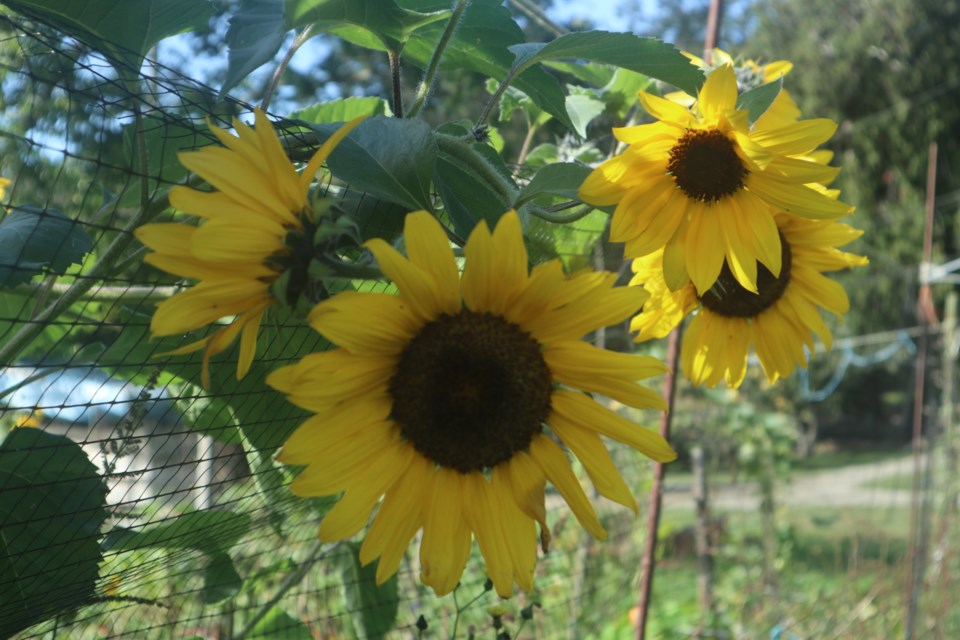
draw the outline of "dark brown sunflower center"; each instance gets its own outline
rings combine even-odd
[[[456,315],[444,315],[425,325],[404,350],[389,387],[393,402],[393,418],[399,425],[403,436],[423,455],[440,465],[466,473],[483,470],[509,460],[516,452],[527,449],[549,414],[552,378],[537,341],[517,326],[494,314],[463,311]]]
[[[720,315],[728,317],[754,317],[769,308],[782,297],[790,281],[792,261],[790,246],[780,235],[782,263],[780,275],[776,277],[764,266],[758,263],[757,283],[758,293],[751,292],[742,287],[734,277],[728,265],[724,263],[721,273],[716,283],[700,298],[704,307]]]
[[[743,188],[748,171],[737,154],[732,141],[723,133],[717,130],[688,130],[671,149],[669,154],[668,171],[674,178],[677,185],[691,199],[711,203],[733,194]]]

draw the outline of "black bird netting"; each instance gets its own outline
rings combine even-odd
[[[377,563],[361,564],[361,534],[323,543],[317,529],[338,498],[296,497],[290,484],[301,468],[276,461],[277,450],[310,414],[264,382],[272,372],[332,346],[304,321],[297,300],[266,314],[255,340],[214,349],[209,363],[194,341],[227,327],[228,312],[188,330],[157,335],[156,305],[199,286],[152,266],[135,231],[147,223],[179,221],[198,229],[198,217],[171,205],[171,188],[210,189],[177,154],[222,145],[216,131],[251,121],[254,108],[127,46],[148,31],[154,43],[193,24],[192,14],[163,26],[115,23],[138,33],[121,45],[103,38],[94,15],[76,20],[43,3],[23,2],[26,17],[0,13],[0,279],[0,638],[411,638],[481,637],[622,639],[635,637],[651,462],[627,446],[610,446],[612,462],[639,504],[638,515],[613,502],[582,455],[569,463],[608,536],[602,543],[586,531],[552,478],[545,492],[547,543],[537,549],[536,587],[502,601],[486,577],[491,562],[473,544],[459,587],[442,598],[423,583],[419,528],[394,574],[377,585]],[[807,408],[788,393],[773,397],[753,361],[743,391],[681,388],[672,444],[686,461],[706,451],[712,473],[732,478],[693,514],[694,478],[681,467],[667,490],[647,638],[869,638],[903,628],[905,602],[932,637],[950,637],[958,614],[950,608],[958,574],[956,481],[932,482],[941,462],[916,469],[910,547],[907,543],[910,461],[896,454],[850,474],[808,476],[784,488]],[[635,95],[663,77],[630,72],[623,42],[640,47],[634,35],[603,33],[587,43],[604,51],[604,65],[566,63],[590,48],[578,45],[550,61],[567,86],[531,63],[544,49],[515,47],[525,36],[501,1],[472,0],[459,29],[444,32],[444,1],[389,2],[392,14],[329,17],[324,11],[373,3],[316,1],[297,25],[333,31],[316,54],[353,83],[342,94],[402,70],[380,45],[402,35],[405,68],[464,73],[415,90],[393,77],[394,100],[353,96],[384,135],[364,138],[378,153],[358,154],[361,169],[338,174],[332,157],[316,192],[344,225],[334,231],[361,242],[379,237],[400,248],[405,215],[417,208],[433,208],[444,221],[458,268],[464,270],[464,240],[478,219],[499,220],[506,201],[490,185],[507,185],[510,207],[537,206],[543,215],[523,218],[524,243],[534,266],[559,257],[568,273],[587,266],[618,271],[623,285],[629,270],[607,239],[608,214],[579,202],[578,188],[611,140],[610,127],[638,120]],[[305,109],[267,115],[289,160],[303,167],[340,122],[353,118],[337,95],[311,121]],[[336,247],[343,269],[313,291],[321,299],[344,290],[396,294],[398,287],[370,276],[368,255],[355,244]],[[254,35],[230,43],[240,59],[262,44],[258,11],[298,3],[234,3],[237,33]],[[399,118],[401,90],[410,90],[418,110],[430,95],[444,98],[450,121],[434,128],[418,118]],[[839,366],[828,350],[801,381],[828,381],[823,397],[835,391],[853,357],[853,341]],[[592,341],[613,351],[660,352],[662,345],[635,347],[624,322],[593,333]],[[426,174],[388,138],[402,128],[412,141],[429,142],[432,163]],[[673,62],[649,40],[654,66],[704,77],[672,48]],[[526,120],[508,166],[497,125],[509,132],[511,113]],[[911,365],[900,348],[914,343],[903,333],[896,351],[879,351],[867,364]],[[658,416],[600,397],[596,398],[635,423],[650,425]],[[782,85],[770,82],[747,101],[768,108]],[[488,104],[474,127],[456,101]],[[257,357],[238,380],[238,364],[252,345]],[[430,70],[431,54],[444,45],[449,57]],[[934,507],[943,508],[937,531],[929,531]],[[483,124],[501,98],[496,126]],[[395,181],[381,189],[369,174]],[[149,5],[188,8],[190,1]],[[375,43],[359,25],[385,37]]]
[[[4,16],[0,20],[0,139],[3,177],[10,181],[2,204],[8,207],[0,258],[0,408],[5,429],[17,426],[0,445],[0,594],[0,635],[21,637],[246,638],[321,638],[415,634],[420,616],[436,634],[489,629],[501,618],[515,626],[524,607],[543,607],[532,627],[544,638],[624,617],[632,603],[641,547],[632,514],[600,508],[610,535],[602,550],[580,531],[565,508],[549,508],[554,548],[538,568],[537,592],[492,614],[485,607],[498,603],[475,556],[454,599],[439,600],[419,583],[416,553],[409,553],[396,576],[380,589],[373,584],[373,567],[359,566],[356,542],[321,544],[316,539],[317,524],[330,502],[292,498],[287,473],[271,454],[304,415],[262,384],[235,381],[229,366],[215,367],[211,392],[199,387],[199,361],[162,355],[177,344],[150,340],[150,318],[156,302],[180,290],[181,284],[142,263],[145,251],[131,234],[143,222],[166,215],[168,189],[187,177],[175,154],[213,142],[208,123],[229,126],[229,117],[249,109],[151,60],[140,70],[108,60],[83,43],[32,22]],[[304,344],[319,343],[319,337],[303,324],[277,319],[263,329],[255,371],[259,374],[292,361]],[[635,488],[642,488],[650,468],[638,453],[616,451],[619,466]]]

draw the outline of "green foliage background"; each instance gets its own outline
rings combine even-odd
[[[457,604],[436,601],[417,583],[414,563],[378,590],[348,544],[320,548],[311,537],[330,501],[292,501],[286,489],[290,471],[272,463],[271,454],[302,415],[261,382],[266,372],[324,345],[314,333],[286,313],[271,318],[256,365],[244,383],[232,379],[233,352],[216,361],[211,395],[199,388],[199,356],[159,359],[155,355],[180,345],[179,339],[148,340],[149,314],[175,280],[145,266],[129,231],[147,218],[169,219],[164,192],[186,178],[175,152],[212,143],[204,119],[223,126],[263,98],[269,77],[296,32],[309,28],[300,54],[316,58],[287,68],[271,106],[294,156],[308,154],[338,123],[361,113],[373,116],[329,161],[333,177],[351,187],[330,186],[337,207],[358,219],[363,235],[395,238],[405,212],[418,207],[437,211],[462,238],[479,219],[493,221],[508,207],[545,209],[571,200],[588,166],[612,151],[609,128],[636,117],[634,92],[668,83],[694,92],[703,79],[671,46],[625,33],[551,33],[495,0],[471,1],[416,119],[396,119],[388,52],[399,56],[404,111],[410,109],[450,12],[450,2],[429,0],[242,0],[234,3],[151,0],[131,9],[116,0],[8,1],[0,20],[0,174],[12,180],[5,203],[17,206],[0,221],[0,246],[26,227],[31,254],[0,273],[0,348],[9,361],[67,370],[89,364],[173,398],[172,431],[192,446],[202,436],[199,457],[237,462],[219,471],[218,488],[200,508],[177,492],[166,502],[107,504],[106,494],[91,490],[85,499],[96,517],[78,526],[66,549],[99,543],[62,561],[68,572],[40,586],[2,632],[41,637],[53,628],[186,637],[213,629],[225,637],[381,636],[413,633],[420,614],[442,635],[451,631]],[[844,277],[854,308],[837,335],[853,335],[914,325],[927,143],[940,141],[935,261],[957,255],[958,156],[960,7],[957,2],[886,0],[850,2],[759,0],[730,3],[726,37],[761,62],[787,57],[797,65],[785,83],[806,114],[830,117],[842,124],[834,145],[846,199],[859,205],[854,224],[868,231],[856,250],[870,256],[871,269]],[[902,355],[851,377],[827,402],[811,405],[794,382],[772,394],[751,378],[742,411],[733,410],[719,397],[682,388],[678,448],[705,441],[749,470],[743,429],[776,412],[819,427],[827,437],[902,440],[909,409],[910,359]],[[627,637],[642,535],[631,517],[609,509],[601,513],[613,536],[603,547],[585,540],[563,509],[550,510],[556,550],[541,563],[538,592],[524,597],[507,616],[509,629],[519,628],[521,607],[537,603],[536,637],[553,637],[579,627],[589,637]],[[572,224],[555,224],[524,214],[533,260],[560,257],[570,269],[596,264],[621,269],[617,248],[604,241],[606,213],[594,209]],[[765,603],[743,558],[733,558],[727,603],[748,597],[741,610],[731,604],[716,625],[766,633],[791,610]],[[705,3],[664,2],[655,33],[695,50],[701,37]],[[482,572],[474,557],[458,604],[479,597],[460,624],[491,632]],[[137,451],[136,429],[148,428],[145,397],[134,402],[110,439]],[[679,599],[656,605],[662,630],[689,629],[694,605]],[[475,123],[501,81],[511,83],[490,119],[489,140],[469,139]],[[617,460],[638,492],[650,478],[647,464],[620,450]],[[101,482],[89,473],[87,452],[73,450],[78,475],[57,477],[59,485]],[[810,372],[814,386],[828,379],[836,360],[827,353]],[[9,472],[10,456],[22,429],[0,444],[0,471]],[[305,578],[276,603],[269,598],[302,570]],[[896,620],[868,618],[859,629],[889,630]],[[609,331],[609,344],[627,346],[622,328]],[[807,550],[786,531],[781,549],[791,558],[790,543]],[[789,457],[789,438],[777,440],[780,461]],[[581,576],[580,596],[571,594],[570,575]],[[0,545],[0,568],[15,554]]]

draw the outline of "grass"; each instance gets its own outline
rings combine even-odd
[[[779,527],[777,588],[764,586],[762,576],[762,541],[760,517],[756,512],[728,512],[726,537],[716,557],[714,578],[718,612],[713,631],[718,638],[738,626],[752,637],[770,637],[778,627],[790,630],[781,637],[872,638],[887,638],[900,623],[909,519],[909,510],[868,507],[848,509],[824,508],[781,509],[777,513]],[[691,637],[701,617],[697,601],[697,578],[694,558],[665,558],[659,566],[654,588],[651,637],[668,640]],[[693,513],[670,512],[666,525],[676,531],[692,524]],[[625,634],[607,636],[616,639],[630,637]]]
[[[870,482],[867,486],[878,489],[912,491],[913,485],[913,464],[905,465],[902,472]],[[932,479],[935,487],[943,487],[947,472],[946,463],[941,451],[936,451],[933,457],[934,463]]]
[[[894,449],[877,449],[833,451],[817,454],[808,458],[795,460],[792,465],[793,470],[799,473],[820,471],[850,466],[874,463],[901,458],[909,454],[909,450],[902,448]]]

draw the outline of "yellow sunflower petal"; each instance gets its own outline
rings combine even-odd
[[[669,462],[676,459],[676,454],[666,441],[656,432],[636,424],[602,406],[584,394],[563,389],[554,392],[551,401],[553,412],[581,427],[589,429],[633,447],[645,455],[659,462]]]
[[[393,354],[401,352],[420,326],[412,311],[400,297],[387,294],[352,292],[342,292],[314,307],[308,317],[311,326],[334,343],[353,353],[374,355],[381,354]]]
[[[785,155],[799,155],[812,150],[829,139],[836,132],[837,124],[831,120],[825,118],[799,121],[779,128],[755,131],[751,137],[753,141],[763,146],[771,153]]]
[[[754,319],[754,347],[763,368],[769,380],[773,382],[780,378],[789,376],[798,365],[806,366],[806,358],[802,347],[803,343],[802,339],[783,317],[775,313],[768,313]]]
[[[206,180],[219,191],[231,194],[234,198],[244,200],[252,206],[286,222],[296,223],[296,216],[289,209],[277,193],[271,176],[265,175],[233,151],[220,147],[207,147],[199,151],[178,153],[178,157],[183,165]]]
[[[371,468],[377,468],[375,463],[383,456],[398,446],[398,434],[387,422],[364,430],[361,437],[354,440],[340,440],[335,448],[314,449],[311,457],[308,452],[292,451],[287,447],[282,459],[293,464],[302,464],[309,458],[310,464],[291,482],[291,490],[294,494],[302,497],[331,495],[350,488],[354,484],[363,480]]]
[[[644,109],[652,116],[658,120],[662,121],[673,122],[683,125],[691,124],[695,119],[688,109],[682,106],[653,94],[640,90],[637,95]]]
[[[236,263],[241,264],[262,263],[270,256],[287,252],[283,239],[285,233],[279,225],[272,225],[270,230],[263,226],[247,225],[239,226],[234,222],[224,219],[210,220],[203,225],[192,235],[190,248],[193,255],[202,260],[227,264]]]
[[[709,206],[703,206],[695,213],[691,214],[687,231],[684,249],[687,271],[699,294],[703,295],[716,281],[723,267],[726,250],[723,240],[720,216]]]
[[[430,478],[435,471],[434,467],[420,456],[414,456],[406,473],[389,488],[360,549],[359,556],[361,564],[365,566],[379,557],[376,575],[376,581],[379,586],[396,573],[411,540],[422,525],[423,498]]]
[[[817,219],[831,219],[852,213],[853,207],[835,199],[829,197],[807,186],[790,182],[768,174],[750,174],[746,180],[747,188],[769,203],[785,212],[802,217]]]
[[[673,291],[677,291],[681,289],[690,281],[684,253],[684,248],[688,224],[685,216],[676,231],[664,247],[662,262],[664,279],[668,288]]]
[[[154,251],[176,257],[191,257],[190,248],[192,235],[197,231],[197,227],[180,223],[153,223],[140,226],[134,232],[135,237],[143,244]]]
[[[471,536],[462,512],[465,496],[462,473],[440,467],[431,479],[431,486],[425,498],[423,534],[420,547],[421,573],[422,581],[433,588],[438,595],[442,596],[453,590],[458,583],[469,555]]]
[[[559,340],[578,339],[589,332],[622,321],[640,309],[645,299],[643,292],[631,287],[614,287],[598,286],[574,303],[546,312],[540,317],[531,321],[523,327],[543,344]]]
[[[550,417],[549,426],[583,464],[598,492],[602,495],[637,512],[638,508],[633,496],[616,467],[599,435],[595,432],[580,427],[558,415]]]
[[[664,246],[684,222],[686,215],[686,197],[669,178],[658,181],[651,186],[651,198],[640,207],[634,207],[633,220],[630,237],[623,236],[626,243],[625,256],[638,257],[654,252]]]
[[[597,166],[585,179],[578,191],[578,196],[582,201],[599,206],[603,206],[616,204],[626,189],[620,182],[633,165],[629,159],[622,156],[617,156],[606,161]]]
[[[290,464],[306,464],[312,462],[316,451],[323,452],[336,446],[339,441],[352,440],[359,446],[363,446],[361,442],[368,432],[367,427],[376,428],[379,433],[391,409],[392,401],[386,396],[367,399],[363,402],[343,403],[326,413],[313,416],[304,421],[287,439],[277,457],[278,461]]]
[[[397,285],[404,304],[425,323],[437,318],[444,310],[434,293],[438,291],[437,284],[429,273],[412,263],[382,239],[375,238],[366,242],[364,246],[374,254],[382,272]]]
[[[257,280],[263,278],[271,280],[276,276],[276,271],[262,262],[237,264],[226,264],[201,260],[190,257],[183,257],[155,252],[147,254],[144,258],[144,262],[169,273],[181,277],[201,280],[218,280],[242,278]]]
[[[160,303],[151,321],[151,330],[154,335],[164,336],[184,333],[208,325],[223,317],[238,314],[269,299],[268,286],[262,282],[240,279],[236,280],[205,281]]]
[[[627,144],[644,144],[655,141],[666,139],[676,141],[680,134],[682,134],[682,130],[675,125],[668,122],[655,122],[655,123],[639,125],[627,127],[613,128],[612,132],[616,139],[621,142]]]
[[[416,454],[412,447],[406,446],[389,449],[375,461],[376,474],[367,474],[362,482],[354,483],[326,515],[321,522],[318,535],[321,540],[329,542],[343,539],[354,535],[364,527],[369,519],[372,510],[388,488],[404,475]]]
[[[546,528],[545,489],[545,475],[537,463],[526,453],[521,451],[516,453],[509,462],[498,465],[497,469],[502,468],[509,477],[509,484],[512,488],[515,501],[520,510],[532,519],[540,523],[541,527]]]
[[[538,435],[532,441],[530,447],[530,455],[535,460],[551,483],[555,486],[576,516],[581,525],[596,538],[600,540],[606,540],[607,533],[598,520],[594,509],[573,472],[565,454],[559,446],[546,436]]]
[[[779,276],[782,268],[782,249],[780,235],[775,220],[770,214],[769,207],[761,200],[749,192],[742,192],[737,199],[738,211],[740,215],[739,221],[746,227],[751,234],[750,243],[759,261],[766,266],[774,276]]]
[[[434,294],[437,299],[437,303],[443,313],[453,314],[461,310],[462,304],[460,292],[460,274],[448,239],[439,222],[429,212],[415,212],[408,215],[405,220],[404,240],[410,261],[431,275],[434,283]]]
[[[690,324],[684,337],[681,354],[681,368],[687,378],[697,386],[704,385],[712,387],[725,380],[732,387],[739,386],[745,374],[750,333],[746,318],[724,318],[703,309]]]
[[[514,499],[511,484],[511,478],[507,465],[500,464],[491,471],[491,491],[496,503],[495,509],[501,514],[500,521],[507,549],[513,564],[514,578],[521,588],[527,591],[532,591],[534,587],[534,574],[537,557],[536,544],[537,540],[535,521],[522,512]]]
[[[752,229],[743,221],[744,216],[738,204],[738,198],[731,198],[727,210],[715,212],[717,216],[723,218],[720,225],[720,229],[725,249],[725,260],[733,276],[744,288],[757,294],[757,261],[756,254],[753,248]]]
[[[462,280],[462,293],[465,306],[474,311],[487,311],[501,315],[515,296],[521,292],[527,281],[527,255],[519,220],[515,212],[510,211],[500,218],[492,235],[484,222],[479,223],[470,235],[464,248],[466,263]]]
[[[565,371],[576,372],[584,375],[613,376],[630,381],[643,379],[667,373],[667,367],[663,362],[653,357],[615,352],[599,348],[583,341],[556,341],[544,346],[543,355],[551,371]]]
[[[237,369],[237,379],[242,380],[250,370],[256,353],[256,342],[263,314],[269,305],[269,301],[265,301],[244,313],[238,321],[241,322],[242,329]]]
[[[278,224],[301,230],[302,225],[297,217],[283,207],[279,207],[275,210],[260,208],[257,203],[238,199],[233,194],[221,192],[205,192],[178,185],[173,187],[170,192],[171,205],[179,210],[209,219],[226,219],[238,224],[255,223],[259,219],[266,219]]]
[[[738,93],[736,76],[732,64],[723,64],[712,71],[708,76],[699,94],[698,107],[703,116],[709,119],[716,119],[726,112],[735,109]]]
[[[465,517],[472,531],[486,563],[487,573],[500,597],[509,598],[513,591],[513,566],[501,522],[502,514],[492,493],[492,485],[483,474],[477,473],[464,474],[464,498],[463,509]]]

